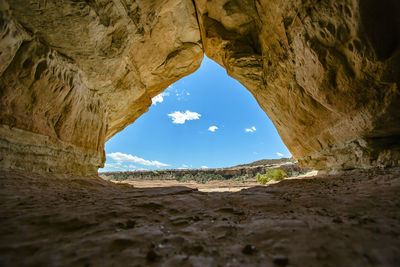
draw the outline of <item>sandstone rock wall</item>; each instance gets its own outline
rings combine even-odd
[[[97,168],[104,165],[104,142],[131,123],[148,110],[152,98],[178,79],[195,71],[199,66],[203,57],[203,52],[193,3],[189,0],[131,1],[120,0],[116,1],[29,1],[19,0],[7,1],[1,0],[0,81],[1,128],[0,145],[1,156],[0,165],[5,167],[62,172],[85,173],[97,173]]]
[[[217,1],[195,0],[205,53],[226,69],[228,74],[239,81],[252,92],[260,105],[272,120],[283,140],[293,155],[301,164],[319,169],[331,168],[336,169],[364,167],[379,165],[399,165],[400,124],[398,108],[399,104],[400,58],[400,2],[393,0],[377,1],[369,0],[365,1],[347,0],[333,1],[281,0],[233,1],[225,0]]]
[[[148,110],[152,98],[180,78],[193,72],[199,67],[204,52],[226,69],[228,74],[242,83],[256,98],[258,102],[274,123],[280,135],[292,154],[301,164],[318,169],[337,169],[361,167],[400,165],[400,115],[399,111],[400,51],[400,3],[395,0],[325,0],[193,0],[62,0],[0,0],[0,106],[0,167],[5,168],[18,168],[40,171],[69,172],[87,174],[94,173],[104,162],[104,142],[131,123]]]

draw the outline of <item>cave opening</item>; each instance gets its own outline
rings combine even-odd
[[[400,144],[400,82],[400,0],[289,1],[277,0],[252,1],[236,0],[161,0],[145,1],[78,0],[46,1],[0,0],[0,168],[0,266],[13,266],[161,266],[398,266],[400,261]],[[107,181],[98,177],[98,168],[105,162],[104,143],[116,134],[106,145],[106,153],[113,156],[116,168],[139,169],[192,168],[230,166],[259,159],[288,155],[274,127],[263,111],[270,117],[293,156],[299,163],[326,172],[310,177],[292,177],[263,186],[255,179],[257,168],[245,186],[237,179],[238,192],[205,191],[181,183],[161,188],[151,179],[148,188]],[[224,68],[230,76],[228,85],[221,84],[226,72],[207,58],[202,64],[213,66],[201,79],[194,79],[202,70],[180,80],[160,95],[170,84],[198,69],[205,53]]]
[[[281,139],[274,125],[258,104],[253,95],[240,83],[227,75],[226,70],[210,59],[205,57],[199,69],[194,73],[181,79],[168,87],[165,91],[154,97],[150,109],[132,124],[110,139],[105,145],[106,161],[104,168],[99,169],[99,172],[109,172],[158,169],[201,169],[229,167],[264,159],[290,158],[291,154]]]

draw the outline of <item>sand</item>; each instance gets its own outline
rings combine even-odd
[[[354,171],[328,176],[317,176],[286,180],[267,186],[254,186],[235,192],[202,192],[189,187],[177,186],[142,188],[107,182],[97,177],[82,177],[63,175],[45,175],[15,171],[0,171],[0,266],[400,266],[400,168],[385,170]]]

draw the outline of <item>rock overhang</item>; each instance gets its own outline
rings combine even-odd
[[[112,1],[47,1],[28,4],[21,0],[8,1],[1,0],[2,33],[0,42],[1,86],[1,166],[7,168],[92,174],[104,163],[104,142],[131,123],[148,110],[152,98],[177,80],[195,71],[200,65],[204,53],[226,69],[228,74],[239,81],[250,91],[273,122],[292,155],[304,165],[318,169],[343,169],[399,165],[399,153],[400,119],[398,114],[400,70],[399,25],[400,4],[387,0],[383,6],[377,7],[373,1],[344,0],[340,1],[208,1],[204,0]]]

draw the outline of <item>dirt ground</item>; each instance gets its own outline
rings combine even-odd
[[[210,181],[204,184],[199,184],[194,181],[188,182],[181,182],[174,180],[136,180],[134,181],[130,180],[120,181],[113,181],[114,183],[123,184],[127,184],[131,185],[136,188],[143,188],[166,187],[176,187],[176,186],[180,187],[182,186],[193,189],[196,189],[201,192],[236,192],[256,186],[261,185],[254,181],[248,181],[245,183],[229,181],[230,180],[222,181]]]
[[[189,188],[196,189],[201,192],[236,192],[253,187],[261,185],[256,181],[256,178],[252,178],[246,180],[242,182],[234,180],[213,180],[203,184],[194,182],[196,181],[184,182],[180,182],[176,180],[135,180],[113,181],[114,183],[123,184],[128,184],[133,186],[136,188],[146,188],[163,187],[180,186],[184,186]],[[318,171],[312,171],[302,175],[296,177],[286,178],[289,179],[300,179],[317,175]],[[268,183],[269,185],[277,183],[273,181]]]
[[[109,183],[97,177],[81,177],[62,175],[44,175],[15,171],[0,171],[0,266],[256,266],[400,266],[400,168],[385,170],[352,171],[330,176],[318,176],[287,180],[268,186],[255,186],[236,192],[202,192],[192,188],[179,186],[144,188]]]

